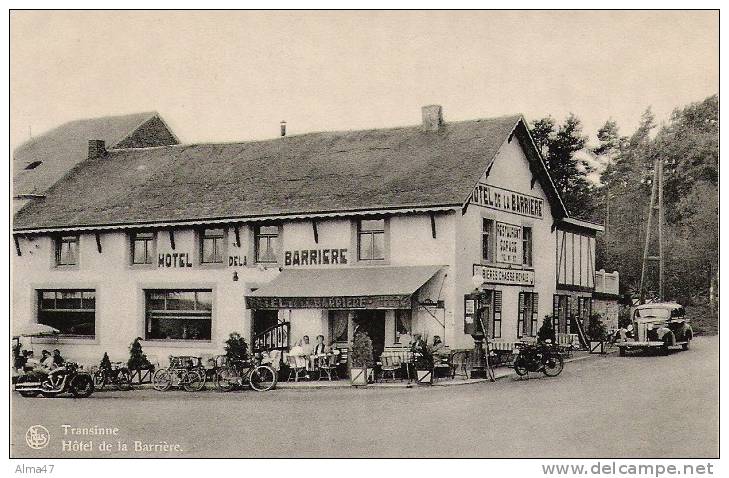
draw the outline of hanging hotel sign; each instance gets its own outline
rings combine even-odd
[[[534,218],[542,219],[544,201],[540,198],[493,186],[482,183],[478,183],[471,196],[470,202],[480,206]]]
[[[479,274],[483,276],[485,283],[515,285],[533,286],[535,276],[533,270],[508,269],[474,264],[474,275]]]
[[[500,222],[496,222],[496,262],[500,263],[521,265],[523,262],[523,255],[522,230],[521,226],[514,225]]]
[[[246,297],[246,307],[250,309],[408,309],[412,308],[411,295],[380,295],[378,296],[354,296],[332,297],[264,297],[250,296]]]

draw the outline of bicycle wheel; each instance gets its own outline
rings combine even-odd
[[[172,376],[168,369],[160,369],[153,375],[153,389],[160,391],[166,391],[170,389],[172,385]]]
[[[519,376],[523,376],[527,374],[528,370],[526,360],[519,354],[515,359],[513,365],[515,371]]]
[[[126,369],[121,369],[118,373],[116,379],[116,385],[119,390],[126,391],[130,390],[132,388],[131,373]]]
[[[101,370],[97,370],[93,375],[93,381],[95,389],[96,390],[100,391],[104,388],[106,381],[106,376],[105,372]]]
[[[207,382],[207,373],[206,369],[202,368],[195,369],[201,378],[202,382],[201,390],[202,389],[204,389]]]
[[[553,377],[559,375],[562,371],[564,367],[564,361],[561,355],[554,353],[549,355],[546,360],[544,367],[543,372],[546,376]]]
[[[183,386],[184,390],[189,392],[200,391],[204,386],[204,378],[202,378],[200,372],[195,370],[190,370],[185,372],[182,376],[181,382]]]
[[[216,374],[215,378],[215,382],[218,389],[225,392],[231,391],[235,386],[238,379],[236,371],[231,367],[226,366],[219,369]]]
[[[275,370],[268,366],[264,365],[259,365],[254,368],[249,377],[250,384],[252,389],[258,391],[267,391],[273,389],[277,382],[277,374]]]

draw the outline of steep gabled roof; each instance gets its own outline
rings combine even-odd
[[[264,141],[240,143],[188,145],[110,151],[104,158],[85,161],[47,191],[47,198],[27,205],[15,215],[15,231],[49,228],[167,223],[212,219],[243,219],[276,215],[444,206],[461,207],[503,143],[517,132],[522,139],[525,129],[520,115],[497,118],[448,123],[439,130],[426,132],[419,126],[359,131],[312,133]],[[545,186],[560,207],[561,202],[547,175]],[[538,166],[547,172],[537,153]]]
[[[29,140],[15,149],[13,156],[13,193],[15,197],[27,195],[41,195],[76,165],[87,158],[88,141],[94,139],[104,140],[107,148],[112,148],[119,144],[123,146],[159,146],[179,143],[176,138],[156,112],[147,112],[120,116],[113,116],[72,121],[64,124]],[[140,143],[136,138],[142,133],[147,140]],[[154,129],[153,135],[149,130]]]

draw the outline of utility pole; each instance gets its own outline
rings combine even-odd
[[[658,274],[659,280],[658,288],[659,290],[659,300],[663,301],[665,299],[664,292],[664,259],[663,226],[664,218],[663,195],[663,162],[659,159],[655,159],[652,188],[648,218],[646,229],[646,235],[642,265],[640,287],[640,300],[641,304],[645,303],[645,289],[647,265],[649,261],[657,261],[659,268]],[[658,256],[649,256],[651,233],[651,229],[653,218],[653,211],[658,209],[658,223],[657,227],[658,237]]]

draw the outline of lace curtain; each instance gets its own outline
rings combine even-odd
[[[332,322],[332,339],[335,341],[346,341],[347,339],[348,316],[348,312],[344,311],[336,311],[331,318]]]

